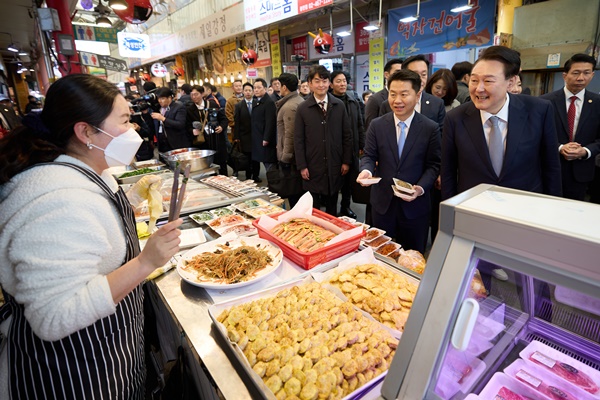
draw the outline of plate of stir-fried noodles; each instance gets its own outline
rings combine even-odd
[[[280,248],[267,240],[255,237],[232,239],[221,238],[195,247],[183,255],[177,266],[177,270],[182,279],[193,285],[210,289],[227,289],[245,286],[254,283],[274,272],[282,264],[283,254]]]

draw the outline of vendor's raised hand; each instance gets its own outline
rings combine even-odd
[[[161,186],[162,180],[160,176],[156,175],[146,175],[139,180],[127,191],[126,195],[131,204],[136,207],[144,200],[148,199],[149,193],[150,188],[157,188]]]
[[[180,218],[164,225],[150,236],[144,248],[138,257],[140,262],[144,267],[148,267],[150,271],[163,266],[179,251],[180,237],[181,232],[178,228],[184,221]]]

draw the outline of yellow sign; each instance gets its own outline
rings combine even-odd
[[[384,87],[384,38],[377,38],[375,39],[371,39],[369,45],[369,77],[370,89],[375,92],[382,90]]]
[[[273,77],[277,77],[282,74],[282,69],[280,47],[280,39],[278,29],[270,30],[271,52],[271,56],[273,73]]]
[[[230,43],[226,44],[223,47],[225,58],[225,68],[227,73],[239,72],[244,70],[243,65],[238,61],[237,57],[238,53],[235,41]]]

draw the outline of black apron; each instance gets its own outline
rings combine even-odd
[[[141,283],[122,300],[117,305],[115,313],[99,320],[93,324],[58,341],[44,341],[35,335],[25,317],[23,305],[17,303],[13,297],[4,292],[6,303],[0,309],[0,322],[12,315],[6,341],[6,349],[8,358],[10,399],[143,399],[145,382],[143,292]],[[115,194],[97,174],[85,168],[70,163],[54,162],[46,165],[64,165],[78,170],[99,186],[115,204],[123,221],[126,237],[126,252],[124,264],[140,253],[133,210],[122,189]]]

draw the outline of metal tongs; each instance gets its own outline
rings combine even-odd
[[[180,171],[179,164],[180,166],[179,160],[175,166],[174,173],[172,191],[170,204],[169,211],[168,222],[178,219],[180,214],[185,193],[187,183],[190,174],[191,164],[187,164],[183,173],[183,177],[182,182],[181,189],[179,189],[179,179]]]

